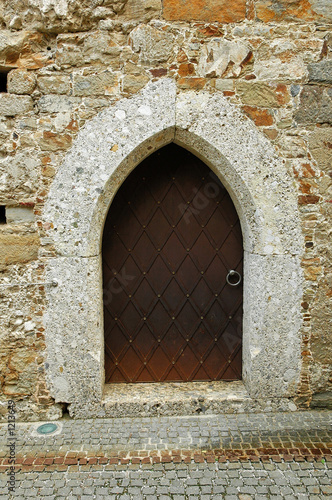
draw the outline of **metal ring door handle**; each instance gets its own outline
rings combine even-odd
[[[231,286],[238,286],[241,282],[242,279],[241,274],[234,270],[230,270],[226,277],[226,279],[227,283]],[[237,277],[237,281],[235,283],[230,281],[230,278],[234,276],[235,277]]]

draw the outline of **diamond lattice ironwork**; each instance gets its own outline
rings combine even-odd
[[[186,150],[172,144],[150,156],[128,177],[114,199],[105,224],[103,243],[103,263],[106,382],[136,382],[241,379],[242,337],[242,283],[236,288],[226,284],[228,270],[233,269],[242,274],[243,254],[241,229],[236,211],[227,191],[206,165]]]

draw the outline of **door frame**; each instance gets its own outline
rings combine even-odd
[[[55,401],[69,403],[71,416],[84,417],[88,409],[91,416],[105,414],[104,392],[104,343],[101,258],[101,245],[104,222],[114,195],[129,173],[151,153],[172,142],[189,150],[209,166],[229,192],[239,216],[244,242],[243,382],[248,398],[266,400],[294,397],[300,378],[301,358],[300,353],[302,274],[300,263],[303,247],[295,190],[285,164],[266,137],[232,104],[219,92],[177,92],[176,83],[166,78],[148,84],[141,92],[129,99],[122,99],[85,124],[75,140],[53,182],[42,217],[48,240],[52,242],[54,250],[46,262],[46,281],[54,285],[46,288],[47,306],[45,317],[45,331],[47,354],[46,376],[50,392]]]

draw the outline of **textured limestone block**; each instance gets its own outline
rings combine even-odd
[[[49,58],[46,48],[50,42],[44,34],[40,33],[25,31],[13,32],[5,30],[0,30],[0,60],[2,64],[8,67],[30,69],[36,69],[45,65]]]
[[[2,93],[0,95],[0,115],[9,116],[13,116],[27,113],[33,109],[33,102],[30,96],[19,96]]]
[[[0,264],[10,264],[27,262],[38,258],[39,239],[37,234],[0,234]]]
[[[68,66],[78,67],[91,62],[95,64],[99,62],[106,66],[110,66],[114,69],[119,67],[119,57],[121,49],[116,42],[113,36],[106,31],[98,31],[96,32],[84,33],[66,34],[60,35],[57,39],[57,46],[56,61],[59,66],[70,67]]]
[[[238,76],[241,72],[243,62],[249,58],[251,53],[250,49],[246,44],[237,41],[219,40],[213,40],[203,47],[199,63],[199,69],[198,71],[201,76],[216,77],[222,77],[230,65],[231,67],[231,76]]]
[[[38,86],[40,90],[44,94],[68,94],[70,90],[70,77],[65,75],[52,75],[48,76],[42,76],[38,78]]]
[[[298,273],[299,258],[289,255],[267,256],[245,253],[245,267],[247,274],[244,283],[244,322],[243,327],[246,334],[243,339],[244,365],[251,370],[244,374],[248,384],[249,392],[252,397],[277,397],[295,394],[299,382],[300,368],[300,329],[301,323],[300,304],[302,296],[302,278]]]
[[[123,89],[123,91],[129,94],[133,94],[139,91],[140,90],[148,83],[149,79],[147,75],[141,74],[136,75],[134,74],[129,74],[124,76],[122,85]]]
[[[96,74],[84,75],[76,73],[73,74],[73,95],[75,96],[108,95],[116,93],[118,85],[117,77],[113,74],[108,71],[106,71]]]
[[[34,215],[33,208],[27,207],[14,207],[8,206],[10,207],[6,207],[6,217],[7,223],[12,223],[16,224],[21,223],[29,223],[34,221]]]
[[[256,107],[248,106],[243,106],[243,109],[246,114],[252,119],[257,126],[269,126],[273,124],[274,122],[273,117],[269,111],[269,110],[265,109],[261,109]]]
[[[40,172],[40,162],[35,156],[25,149],[25,152],[19,152],[12,156],[10,155],[4,158],[0,159],[0,195],[3,200],[8,199],[13,201],[13,195],[17,196],[22,200],[22,195],[30,197],[35,194],[38,188]]]
[[[35,87],[36,83],[36,79],[34,75],[30,72],[23,70],[17,69],[9,72],[7,85],[7,89],[9,93],[17,94],[21,95],[26,94],[31,94]]]
[[[121,15],[124,19],[133,20],[138,20],[141,22],[147,22],[152,19],[157,17],[158,18],[162,9],[162,4],[161,0],[128,0]]]
[[[163,17],[168,20],[188,20],[186,21],[199,20],[209,22],[238,22],[245,19],[246,11],[246,0],[234,0],[231,4],[226,0],[194,0],[190,1],[178,0],[163,0]]]
[[[326,88],[318,86],[309,85],[305,85],[300,96],[300,104],[295,116],[295,120],[300,124],[323,123],[332,123],[332,88]]]
[[[100,255],[86,259],[68,257],[55,259],[50,259],[46,276],[48,282],[55,281],[59,284],[55,287],[48,287],[46,291],[50,307],[46,322],[47,326],[45,334],[48,347],[48,365],[46,373],[52,396],[57,401],[63,402],[100,400],[103,387],[104,364],[103,327],[102,311],[100,305],[102,301],[101,270]],[[66,328],[62,328],[65,317]],[[69,359],[75,361],[67,363]]]
[[[332,161],[332,129],[329,127],[323,128],[319,127],[312,132],[309,137],[309,145],[310,151],[312,155],[316,161],[319,168],[327,172],[331,169]]]
[[[38,102],[38,107],[40,112],[45,113],[63,113],[70,112],[77,108],[81,101],[81,99],[76,97],[69,97],[57,95],[48,95],[40,98]]]
[[[332,84],[332,60],[322,60],[321,62],[309,64],[308,68],[309,72],[309,82]]]
[[[57,133],[50,131],[44,131],[42,137],[38,140],[40,148],[44,151],[53,151],[64,150],[69,148],[72,142],[72,137],[68,133],[63,134]]]
[[[236,87],[243,103],[248,105],[262,107],[279,107],[289,102],[290,98],[287,88],[285,85],[272,86],[266,83],[258,82],[239,82]]]
[[[273,0],[256,0],[255,4],[257,19],[264,22],[277,21],[292,21],[301,20],[305,21],[320,20],[327,20],[332,19],[332,15],[331,4],[329,0],[280,0],[277,2]]]
[[[174,37],[173,35],[146,25],[141,25],[133,30],[130,35],[130,42],[135,53],[139,51],[142,62],[153,63],[160,63],[168,60],[172,52],[174,44]]]

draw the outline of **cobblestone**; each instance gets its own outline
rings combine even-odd
[[[7,499],[13,498],[76,499],[119,499],[123,500],[156,499],[188,500],[193,499],[233,500],[288,499],[324,499],[332,494],[331,483],[331,413],[326,411],[281,414],[259,414],[215,415],[191,417],[132,418],[82,421],[65,419],[58,422],[59,430],[58,434],[47,436],[36,435],[36,424],[17,424],[16,488],[13,495],[0,496]],[[6,445],[6,426],[0,426],[0,443]],[[2,471],[7,469],[6,456],[2,453],[0,461]],[[0,482],[0,491],[6,490],[6,482],[3,478]],[[181,448],[178,441],[175,436],[181,436]],[[272,445],[278,437],[278,446]],[[257,442],[261,448],[254,448]]]

